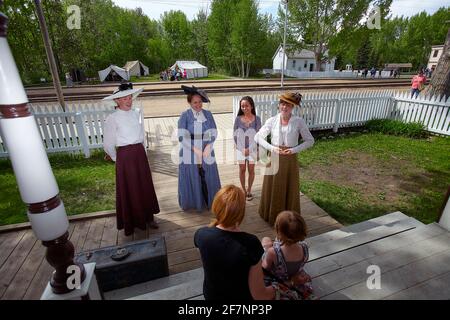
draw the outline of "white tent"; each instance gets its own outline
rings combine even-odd
[[[102,82],[109,77],[112,80],[116,80],[113,78],[121,78],[128,81],[130,79],[127,71],[126,70],[115,65],[110,65],[109,67],[105,69],[98,72],[100,81]],[[116,79],[119,80],[121,79]]]
[[[122,68],[125,69],[127,71],[130,77],[133,76],[145,76],[149,75],[149,68],[139,61],[128,61],[124,67]]]
[[[170,68],[174,70],[177,66],[183,73],[185,69],[186,71],[186,75],[188,79],[194,78],[207,77],[208,75],[208,71],[207,67],[203,66],[199,62],[195,61],[176,61],[176,63]]]

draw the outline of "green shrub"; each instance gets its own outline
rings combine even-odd
[[[373,132],[381,132],[381,133],[408,137],[413,138],[424,138],[428,136],[428,134],[425,129],[425,126],[421,123],[416,122],[406,123],[402,121],[398,120],[384,119],[372,119],[366,123],[366,128]]]

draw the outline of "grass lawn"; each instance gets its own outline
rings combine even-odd
[[[73,157],[68,154],[59,154],[49,155],[50,162],[60,190],[60,194],[65,206],[68,215],[72,215],[91,212],[114,209],[115,207],[115,168],[114,164],[103,160],[104,152],[92,153],[91,158],[85,159],[82,155]],[[6,160],[0,160],[0,204],[0,225],[19,223],[28,221],[26,214],[26,208],[20,197],[15,177],[12,170],[10,162]]]
[[[358,134],[324,140],[318,139],[314,147],[299,155],[301,191],[342,224],[351,224],[396,211],[400,211],[425,223],[435,222],[450,181],[450,138],[432,137],[428,139],[413,139],[376,133]]]

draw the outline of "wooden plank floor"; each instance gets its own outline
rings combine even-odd
[[[176,125],[176,118],[160,118],[159,122],[152,119],[152,124],[148,126],[149,137],[155,136],[155,129],[158,125],[166,139],[158,146],[150,146],[148,154],[156,191],[162,212],[155,217],[161,227],[157,230],[137,230],[133,236],[126,237],[122,231],[117,232],[115,217],[110,216],[71,222],[69,227],[70,239],[77,252],[113,245],[120,245],[131,241],[144,239],[160,233],[166,238],[170,274],[173,274],[201,267],[199,254],[193,243],[193,235],[199,227],[209,224],[211,217],[210,212],[182,212],[178,206],[177,183],[177,165],[172,162],[171,155],[175,152],[171,141],[167,139],[168,131]],[[44,258],[45,248],[35,239],[33,232],[30,229],[0,233],[0,299],[39,299],[49,280],[53,270]],[[262,178],[259,168],[256,174],[253,191],[255,198],[251,202],[247,202],[246,215],[242,225],[242,230],[254,234],[260,238],[267,236],[274,237],[274,231],[257,213],[260,197]],[[323,210],[305,196],[301,195],[302,214],[305,218],[312,236],[343,227]],[[222,185],[232,183],[239,186],[238,167],[230,157],[230,152],[233,148],[233,141],[222,135],[216,146],[217,157]],[[215,115],[219,129],[225,130],[232,125],[231,114]]]

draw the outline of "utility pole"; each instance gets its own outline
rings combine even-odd
[[[66,107],[63,94],[58,72],[48,32],[42,8],[41,1],[39,0],[34,0],[35,5],[40,27],[44,42],[48,61],[53,80],[53,83],[57,94],[58,100],[65,113]]]
[[[288,0],[284,0],[282,1],[285,5],[285,21],[284,26],[283,45],[283,64],[281,78],[281,88],[283,88],[284,84],[284,73],[286,65],[287,60],[286,43],[287,24],[287,18],[288,4]],[[286,56],[286,60],[285,58]]]

